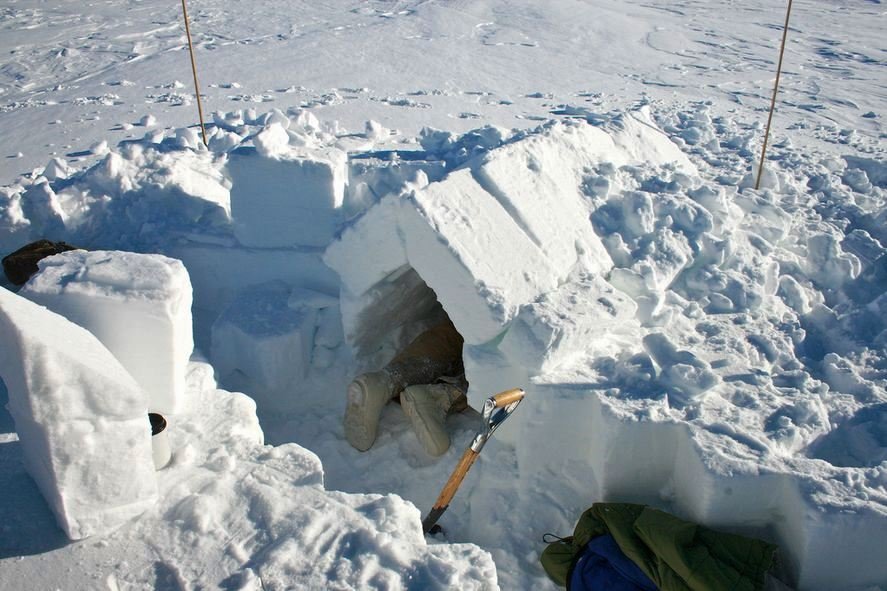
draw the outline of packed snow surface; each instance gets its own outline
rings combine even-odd
[[[785,9],[768,3],[433,0],[252,3],[247,14],[217,0],[194,1],[190,12],[208,122],[208,148],[201,141],[180,14],[156,0],[92,6],[17,0],[0,13],[0,128],[7,145],[0,167],[0,256],[42,237],[87,248],[48,259],[19,296],[3,291],[4,318],[15,318],[16,347],[3,345],[0,388],[15,419],[0,413],[0,584],[16,588],[495,588],[552,588],[537,562],[545,531],[567,536],[583,508],[599,500],[644,502],[713,526],[778,542],[783,575],[799,589],[887,589],[887,310],[887,168],[882,124],[887,96],[881,3],[795,1],[773,134],[760,189],[753,188]],[[56,385],[68,375],[82,388],[67,402],[97,414],[112,412],[92,402],[97,379],[127,392],[151,389],[142,376],[181,376],[181,405],[169,416],[173,463],[156,474],[157,500],[71,544],[51,516],[66,514],[50,480],[34,470],[29,413],[21,412],[23,359],[35,382]],[[464,358],[473,408],[496,391],[523,386],[528,397],[484,451],[442,520],[447,535],[423,538],[419,524],[479,424],[473,410],[448,418],[453,447],[437,460],[426,456],[397,405],[385,407],[378,442],[365,454],[348,446],[341,428],[345,386],[355,373],[380,367],[402,346],[446,313],[466,339]],[[50,325],[76,326],[21,299],[27,296],[89,327],[122,365],[91,362],[110,352],[78,332],[86,357],[56,354],[64,363],[42,367]],[[39,453],[55,458],[67,442],[52,439]],[[103,298],[102,307],[79,305],[77,297]],[[148,338],[154,322],[164,325],[160,339]],[[74,425],[52,416],[60,435]]]

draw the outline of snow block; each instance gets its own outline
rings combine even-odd
[[[478,344],[491,340],[499,334],[515,315],[519,306],[556,287],[559,280],[559,273],[511,214],[473,178],[470,170],[464,169],[451,174],[442,182],[411,192],[401,210],[400,223],[409,262],[435,292],[468,344]]]
[[[581,273],[554,291],[544,295],[535,302],[523,306],[498,347],[511,362],[523,367],[532,373],[544,373],[579,355],[604,356],[615,356],[624,350],[634,348],[641,337],[641,327],[636,318],[637,306],[631,298],[616,289],[599,276]]]
[[[338,279],[335,273],[322,262],[320,253],[314,250],[300,251],[289,249],[249,249],[235,246],[187,243],[176,245],[168,249],[167,254],[182,261],[188,269],[194,291],[194,300],[201,310],[211,312],[210,320],[215,319],[242,290],[250,286],[280,280],[292,285],[298,285],[321,292],[334,293],[338,285]]]
[[[688,157],[666,134],[661,131],[652,116],[650,106],[645,106],[620,114],[602,126],[611,138],[617,152],[623,154],[627,163],[647,163],[670,164],[683,173],[691,175],[698,175],[698,170]],[[618,165],[623,163],[613,162]]]
[[[241,148],[231,153],[226,169],[232,183],[231,194],[231,209],[234,220],[234,235],[241,244],[248,247],[268,248],[302,246],[325,246],[329,244],[340,221],[347,175],[347,159],[344,152],[331,148],[305,153],[292,150],[270,152]]]
[[[132,253],[116,251],[72,251],[42,260],[39,264],[41,270],[23,287],[20,294],[50,309],[92,332],[114,355],[146,392],[149,411],[174,415],[181,410],[184,402],[186,369],[193,347],[191,304],[192,292],[189,276],[182,262],[161,255]]]
[[[408,264],[403,241],[398,231],[400,209],[402,205],[402,199],[395,194],[383,199],[343,232],[338,240],[329,245],[322,257],[326,265],[338,272],[343,286],[351,293],[359,296],[387,277],[394,271]]]
[[[253,387],[253,393],[263,398],[262,402],[273,406],[284,390],[296,380],[304,378],[311,364],[318,310],[334,303],[332,298],[316,301],[303,297],[299,299],[300,304],[290,307],[291,289],[282,282],[272,282],[245,289],[218,318],[212,326],[212,359],[222,383],[240,387],[239,381],[245,377]]]
[[[62,317],[4,289],[0,289],[0,372],[9,392],[9,407],[24,451],[26,467],[53,511],[60,526],[72,540],[108,532],[152,506],[157,500],[157,487],[152,458],[150,430],[145,393],[115,358],[92,334]]]
[[[602,243],[592,230],[586,199],[579,190],[586,169],[603,161],[614,159],[621,162],[622,156],[613,149],[613,141],[603,130],[586,125],[562,125],[493,151],[474,167],[474,177],[495,198],[546,256],[549,265],[563,278],[583,255],[587,258],[589,271],[606,273],[614,264]]]

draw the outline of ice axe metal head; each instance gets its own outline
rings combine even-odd
[[[469,447],[464,453],[442,490],[433,508],[423,521],[423,529],[425,533],[433,532],[437,521],[447,508],[463,480],[484,446],[495,431],[513,412],[524,397],[525,391],[518,388],[505,391],[490,397],[485,401],[482,412],[483,422],[482,430],[477,434]]]
[[[521,389],[512,389],[492,396],[485,401],[482,411],[483,428],[475,437],[470,447],[474,452],[479,453],[488,440],[496,430],[514,411],[523,399],[525,392]]]

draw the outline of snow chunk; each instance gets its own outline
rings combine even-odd
[[[26,467],[53,511],[60,526],[72,540],[109,532],[154,505],[157,494],[145,395],[130,375],[93,335],[58,315],[4,289],[0,289],[0,335],[4,344],[0,351],[0,371],[9,391],[9,406],[25,455]]]
[[[661,131],[653,119],[649,106],[645,105],[638,109],[620,114],[605,125],[613,140],[615,147],[626,156],[627,161],[634,163],[672,164],[675,168],[687,174],[697,175],[698,171],[684,152]]]
[[[181,410],[184,402],[185,372],[193,347],[191,306],[192,292],[188,273],[180,261],[163,256],[112,251],[71,251],[40,261],[40,270],[19,293],[24,296],[64,316],[93,333],[120,361],[147,393],[149,410],[172,415]]]
[[[542,252],[561,280],[582,255],[586,258],[589,271],[606,273],[614,264],[598,238],[591,230],[588,211],[580,187],[585,169],[602,160],[624,160],[624,156],[613,149],[613,142],[604,131],[587,125],[574,126],[557,126],[543,133],[492,151],[474,170],[476,179],[501,205],[525,234]]]
[[[66,161],[61,158],[56,157],[51,159],[44,168],[42,175],[52,181],[66,179],[71,174],[71,170]]]
[[[319,294],[311,298],[304,289],[298,290],[300,297],[290,306],[294,294],[287,285],[279,281],[248,288],[238,295],[214,323],[212,329],[212,362],[221,377],[220,381],[233,387],[242,387],[245,379],[266,409],[285,404],[286,387],[305,377],[311,363],[319,309],[333,304]]]
[[[53,240],[58,240],[60,236],[64,236],[66,215],[62,208],[57,195],[48,182],[38,182],[26,189],[21,196],[21,210],[30,223],[32,237],[48,237]]]
[[[545,373],[576,356],[584,353],[593,357],[618,355],[622,350],[629,348],[640,339],[640,326],[636,319],[637,306],[627,295],[615,289],[601,277],[582,273],[554,291],[544,295],[536,302],[523,306],[505,336],[499,347],[508,357],[509,361],[522,366],[532,373]]]
[[[273,123],[255,138],[256,148],[255,152],[242,148],[232,152],[226,169],[232,181],[231,208],[234,219],[234,235],[243,246],[266,248],[300,246],[325,246],[330,242],[340,219],[347,176],[347,159],[345,153],[334,148],[297,150],[288,144],[291,132],[278,123]]]
[[[685,406],[694,400],[701,394],[716,385],[720,381],[717,375],[712,372],[709,364],[689,351],[677,349],[667,336],[661,333],[654,333],[646,336],[643,340],[644,347],[656,363],[661,369],[660,383],[667,388],[670,404],[679,407]]]
[[[30,234],[30,222],[25,216],[22,205],[21,194],[8,188],[0,188],[0,253],[7,254],[16,250],[28,242]]]

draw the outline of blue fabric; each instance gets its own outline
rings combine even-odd
[[[621,550],[612,536],[608,534],[593,538],[586,546],[573,568],[568,589],[572,591],[657,591],[657,587]]]

